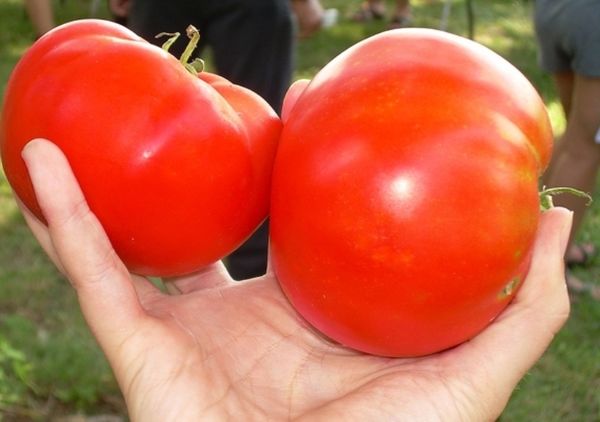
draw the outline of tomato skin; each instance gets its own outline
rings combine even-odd
[[[470,339],[491,322],[509,303],[527,272],[540,213],[537,180],[551,156],[552,134],[543,102],[529,82],[513,66],[482,46],[447,33],[425,29],[402,29],[380,33],[348,49],[321,70],[300,95],[295,91],[288,105],[273,175],[271,211],[271,263],[284,292],[300,314],[327,337],[359,351],[386,356],[419,356],[441,351]]]
[[[23,146],[32,138],[43,137],[55,142],[66,155],[90,206],[104,227],[116,251],[131,271],[145,275],[172,276],[193,272],[223,257],[239,246],[267,216],[269,205],[271,171],[281,127],[278,116],[263,99],[249,90],[232,84],[225,79],[203,75],[199,78],[187,72],[177,59],[122,27],[107,21],[83,20],[66,24],[49,33],[33,45],[16,66],[7,85],[2,116],[0,146],[5,173],[16,194],[37,217],[44,220],[36,200],[21,154]]]

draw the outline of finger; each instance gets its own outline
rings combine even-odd
[[[565,280],[563,258],[571,229],[572,213],[562,208],[556,208],[542,214],[534,249],[531,267],[521,289],[509,307],[486,329],[470,342],[456,349],[458,353],[464,352],[463,358],[472,368],[471,375],[475,375],[480,370],[493,379],[497,394],[502,394],[507,400],[517,383],[542,355],[551,342],[554,336],[566,321],[569,313],[569,300]]]
[[[512,303],[513,307],[538,309],[546,311],[559,310],[568,312],[568,296],[565,278],[565,266],[564,261],[572,224],[573,213],[565,208],[557,207],[542,214],[540,225],[534,248],[534,252],[530,269],[524,284]],[[562,305],[557,310],[556,305]]]
[[[57,254],[51,239],[48,227],[35,216],[23,203],[17,196],[16,201],[30,229],[41,246],[53,263],[62,274],[66,276],[66,272]],[[146,278],[141,276],[131,275],[137,295],[142,305],[152,299],[163,294],[160,290]]]
[[[265,275],[271,275],[271,276],[275,277],[273,268],[272,263],[271,245],[269,240],[267,252],[267,262]]]
[[[283,102],[281,116],[282,114],[282,122],[286,123],[289,116],[296,103],[310,82],[310,80],[306,79],[301,79],[294,82],[287,91]]]
[[[109,357],[124,340],[134,332],[143,315],[143,311],[137,299],[135,289],[131,282],[130,275],[114,251],[102,227],[89,208],[65,157],[56,145],[44,140],[34,140],[25,147],[22,154],[28,168],[38,201],[48,224],[48,233],[53,250],[65,273],[76,290],[82,311],[91,329]],[[48,240],[42,229],[34,222],[34,229],[46,244]]]
[[[37,241],[59,271],[64,275],[65,271],[56,253],[49,234],[48,227],[35,216],[23,203],[18,197],[15,197],[16,201],[27,224]]]
[[[223,286],[233,283],[233,281],[221,260],[217,262],[204,268],[200,271],[190,275],[173,278],[165,278],[163,281],[168,292],[173,295],[183,294],[187,294],[198,290]]]

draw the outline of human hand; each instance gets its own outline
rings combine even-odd
[[[47,228],[22,207],[26,219],[43,248],[75,287],[83,314],[108,359],[125,398],[132,420],[150,421],[211,420],[285,420],[289,419],[326,420],[494,420],[502,411],[518,381],[539,358],[568,316],[569,306],[562,259],[570,230],[570,213],[559,208],[543,213],[529,276],[513,302],[488,328],[470,341],[444,352],[422,358],[392,359],[361,354],[331,342],[312,330],[295,312],[284,297],[273,274],[241,282],[233,282],[220,263],[188,276],[164,281],[170,295],[162,292],[146,279],[129,273],[113,250],[99,222],[90,211],[63,154],[52,143],[37,140],[27,145],[23,154],[48,224]]]

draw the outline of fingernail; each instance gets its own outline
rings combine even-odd
[[[560,238],[560,246],[562,254],[564,257],[569,242],[572,225],[573,217],[573,211],[568,211],[563,219],[563,223],[561,227],[560,235],[559,240]]]
[[[34,152],[38,145],[43,142],[48,142],[42,139],[37,138],[28,142],[23,149],[21,153],[21,155],[23,159],[26,163],[28,165],[32,157],[34,156],[35,152]]]

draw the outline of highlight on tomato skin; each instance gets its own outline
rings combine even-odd
[[[203,73],[198,77],[166,51],[147,42],[123,27],[108,21],[86,19],[67,23],[42,36],[23,56],[13,71],[6,87],[0,130],[0,150],[4,171],[15,193],[38,218],[44,221],[20,153],[31,139],[40,137],[50,139],[65,153],[92,210],[100,220],[118,254],[131,271],[144,275],[171,276],[193,272],[227,255],[247,239],[268,214],[273,162],[282,126],[280,119],[267,103],[255,93],[221,78]]]
[[[362,352],[386,356],[420,356],[438,352],[468,340],[485,328],[510,302],[527,276],[539,215],[538,179],[548,164],[552,149],[552,131],[543,101],[529,81],[511,64],[484,46],[454,35],[430,29],[399,29],[378,34],[351,47],[327,64],[311,81],[292,90],[274,168],[271,204],[271,265],[287,297],[300,314],[327,337]]]

